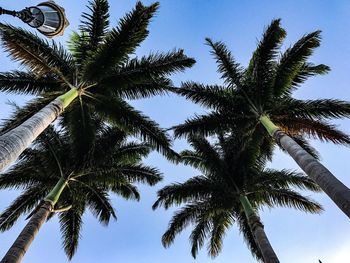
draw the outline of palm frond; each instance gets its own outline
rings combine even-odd
[[[133,78],[140,79],[145,77],[149,77],[166,76],[172,73],[180,72],[192,66],[196,61],[192,58],[187,57],[182,49],[177,50],[173,50],[167,53],[152,53],[147,56],[144,56],[140,58],[134,58],[126,62],[126,63],[122,68],[118,69],[117,74],[122,77],[125,76],[125,77],[132,76]]]
[[[277,189],[270,187],[271,188],[266,187],[264,190],[254,193],[254,198],[257,204],[260,200],[260,204],[266,205],[271,207],[274,206],[288,207],[297,209],[305,212],[314,213],[319,213],[323,210],[322,206],[318,203],[307,197],[305,197],[294,191],[289,189]]]
[[[177,125],[172,127],[174,131],[175,138],[186,137],[194,135],[207,136],[216,134],[224,130],[229,130],[232,125],[232,120],[222,114],[214,112],[204,115],[196,115],[193,117],[186,120],[184,124]]]
[[[136,110],[124,101],[117,98],[108,98],[100,96],[95,98],[99,101],[95,103],[96,107],[96,112],[102,119],[107,121],[125,132],[132,134],[145,141],[153,148],[164,155],[167,159],[174,161],[178,160],[178,154],[171,149],[171,141],[165,131],[158,126],[159,125],[140,112]]]
[[[182,84],[180,89],[174,89],[173,91],[178,94],[185,97],[185,98],[190,100],[205,107],[216,109],[221,109],[223,110],[231,107],[233,103],[240,99],[239,96],[232,98],[231,93],[227,91],[224,87],[215,85],[204,85],[193,82],[186,82]]]
[[[122,183],[113,185],[113,187],[111,187],[111,191],[115,193],[128,200],[130,199],[133,200],[139,201],[140,199],[140,195],[138,191],[137,187],[128,182],[124,182]]]
[[[83,103],[82,98],[78,100],[73,101],[69,108],[63,113],[60,119],[60,124],[67,129],[70,135],[71,145],[71,150],[74,157],[76,161],[76,165],[84,165],[89,162],[95,145],[97,130],[98,125],[94,114],[91,109],[87,104]]]
[[[59,214],[60,228],[62,236],[62,241],[64,249],[69,259],[71,259],[74,255],[77,249],[80,237],[80,233],[82,226],[82,219],[83,209],[75,207],[74,209],[69,209],[69,210]]]
[[[63,47],[53,41],[50,45],[47,41],[43,40],[36,35],[28,31],[5,24],[0,24],[0,37],[5,50],[10,53],[11,57],[15,60],[28,67],[34,72],[38,73],[51,73],[58,74],[60,78],[61,76],[72,77],[72,72],[74,72],[74,61],[70,55],[66,53]]]
[[[321,31],[316,31],[311,33],[304,36],[299,40],[290,48],[285,51],[282,56],[279,63],[278,62],[275,78],[275,82],[273,88],[273,90],[275,97],[279,97],[290,89],[293,82],[298,73],[303,66],[306,61],[312,54],[314,49],[320,45],[320,35]]]
[[[162,243],[164,247],[169,247],[173,242],[177,234],[178,234],[188,226],[191,222],[195,222],[196,218],[200,217],[200,213],[204,210],[203,204],[199,203],[201,202],[197,202],[195,203],[186,205],[186,206],[182,208],[177,212],[175,213],[170,222],[168,228],[162,237]]]
[[[260,187],[269,186],[273,187],[286,189],[291,188],[298,188],[302,190],[309,190],[315,192],[320,192],[321,190],[319,186],[310,178],[300,173],[294,171],[290,171],[285,169],[281,170],[266,169],[258,175],[260,176],[253,179],[251,185],[258,190]]]
[[[104,225],[108,225],[109,221],[112,216],[115,220],[117,218],[113,207],[109,198],[108,197],[108,193],[102,189],[97,187],[85,187],[86,191],[86,202],[89,207],[90,210],[95,217],[98,218],[99,222]]]
[[[197,220],[196,224],[190,235],[191,251],[193,258],[196,258],[198,251],[204,244],[205,239],[206,239],[210,229],[211,223],[209,219],[208,218],[205,218]]]
[[[116,66],[121,65],[127,61],[129,55],[132,54],[142,41],[147,37],[148,33],[147,27],[151,19],[158,8],[159,4],[157,3],[151,5],[147,7],[140,2],[137,2],[135,8],[123,18],[121,19],[117,28],[113,28],[106,36],[103,43],[99,47],[94,55],[86,66],[84,72],[85,79],[91,79],[95,80],[107,75],[110,69]]]
[[[216,185],[207,178],[203,176],[197,176],[190,179],[183,183],[177,183],[171,184],[165,187],[158,191],[158,198],[151,208],[155,209],[163,205],[166,210],[173,205],[179,205],[183,203],[199,200],[203,200],[210,197],[212,193],[216,191],[220,191],[221,189],[220,185]]]
[[[109,5],[107,0],[94,0],[89,2],[89,6],[86,7],[90,10],[90,14],[85,12],[82,15],[83,21],[81,22],[80,31],[89,36],[88,41],[89,39],[89,45],[90,51],[94,51],[93,49],[97,48],[99,44],[103,41],[104,36],[106,35],[109,24],[109,15],[108,11],[109,9]]]
[[[38,182],[45,184],[49,184],[53,183],[53,186],[57,180],[57,179],[50,174],[44,173],[38,169],[34,165],[38,163],[43,164],[39,161],[41,161],[39,156],[35,161],[30,163],[25,163],[29,166],[17,165],[8,171],[0,175],[0,189],[26,189],[29,187],[35,186]]]
[[[218,71],[222,76],[222,78],[227,85],[234,87],[241,87],[242,69],[238,63],[236,63],[231,53],[227,48],[225,44],[221,42],[214,42],[210,39],[206,37],[206,43],[212,48],[211,52],[216,59],[218,66]]]
[[[150,147],[147,143],[142,143],[130,142],[126,144],[119,147],[117,152],[114,154],[113,158],[117,163],[122,165],[131,164],[135,164],[141,161],[142,158],[147,157],[147,156],[150,152],[151,148]]]
[[[146,98],[157,95],[163,95],[173,90],[173,85],[171,81],[167,78],[163,77],[148,77],[146,76],[141,79],[137,79],[134,75],[124,76],[116,76],[112,74],[100,81],[101,84],[95,89],[101,92],[109,93],[113,96],[130,100]]]
[[[10,93],[20,94],[27,95],[37,95],[48,92],[56,92],[63,91],[62,85],[56,77],[48,75],[40,76],[36,75],[34,72],[27,71],[29,72],[21,71],[14,71],[10,72],[4,72],[0,73],[0,91]]]
[[[207,171],[207,167],[205,164],[205,162],[204,157],[194,151],[187,150],[183,150],[185,151],[180,152],[181,160],[181,162],[185,164],[186,165],[192,166],[194,168],[199,170],[204,173],[208,172]]]
[[[202,162],[204,166],[206,166],[208,171],[214,171],[218,173],[220,173],[223,169],[223,163],[220,155],[218,151],[209,142],[209,141],[202,137],[196,136],[191,136],[187,139],[190,144],[199,155],[203,157]]]
[[[260,104],[267,100],[271,99],[272,93],[272,78],[274,73],[275,61],[278,54],[278,51],[286,35],[286,31],[280,27],[280,19],[274,19],[271,23],[266,29],[250,61],[249,66],[247,70],[252,82],[256,88],[253,92],[257,95]]]
[[[226,211],[228,212],[223,212],[214,216],[212,219],[212,229],[210,233],[210,240],[208,246],[208,254],[213,258],[217,256],[220,252],[222,249],[223,243],[223,239],[227,230],[232,224],[232,220],[230,212]]]
[[[288,115],[292,117],[300,117],[313,119],[318,118],[323,118],[327,119],[332,118],[344,118],[350,116],[350,103],[346,101],[331,99],[302,100],[295,99],[289,98],[281,100],[281,104],[276,107],[276,111],[274,111],[274,114],[279,115]]]
[[[292,117],[288,117],[284,119],[281,118],[276,122],[280,127],[288,133],[293,134],[303,134],[312,138],[316,138],[322,141],[331,142],[338,144],[350,144],[350,137],[346,134],[336,128],[336,126],[327,123],[327,122],[319,120],[312,120],[304,118]]]
[[[21,195],[14,200],[11,205],[4,210],[0,215],[0,231],[5,231],[10,229],[16,222],[20,216],[30,211],[35,208],[39,201],[43,199],[48,192],[47,188],[43,187],[43,185],[37,185],[21,193]]]
[[[162,180],[162,176],[158,169],[151,167],[138,164],[140,165],[126,165],[122,166],[119,170],[126,179],[131,182],[135,182],[146,183],[152,186],[156,184]]]
[[[313,76],[326,74],[330,71],[330,67],[326,65],[323,64],[315,65],[311,63],[305,62],[299,69],[297,74],[294,77],[292,81],[292,88],[289,90],[294,90],[292,89],[296,88],[302,84],[309,78]]]

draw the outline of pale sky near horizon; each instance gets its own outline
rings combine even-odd
[[[332,69],[330,73],[307,81],[294,95],[299,98],[332,98],[350,100],[349,86],[350,80],[349,66],[350,56],[350,2],[346,0],[331,1],[273,0],[251,0],[245,1],[223,0],[160,0],[160,8],[150,27],[150,35],[137,51],[137,55],[147,54],[151,51],[167,51],[175,48],[183,48],[186,54],[195,58],[197,62],[193,68],[172,78],[176,84],[186,80],[193,80],[208,84],[220,83],[215,64],[204,41],[205,37],[224,41],[239,62],[246,66],[253,51],[264,29],[273,18],[282,18],[282,25],[288,33],[283,50],[288,47],[304,34],[318,29],[322,29],[322,43],[313,56],[310,62],[328,64]],[[125,201],[118,197],[113,197],[113,203],[117,212],[118,220],[103,228],[89,213],[85,215],[79,249],[71,262],[76,263],[111,262],[136,263],[193,263],[256,262],[251,255],[235,225],[227,232],[221,254],[213,260],[207,256],[206,247],[201,250],[196,260],[192,259],[188,239],[190,227],[176,238],[175,242],[168,250],[162,247],[160,240],[174,210],[165,211],[161,209],[152,212],[151,206],[155,200],[157,190],[172,182],[180,182],[200,173],[187,167],[173,165],[157,154],[152,154],[145,162],[159,168],[164,175],[164,181],[154,187],[140,186],[141,202]],[[305,193],[324,205],[325,211],[320,215],[312,215],[286,208],[266,209],[260,213],[265,226],[265,230],[282,263],[318,263],[319,258],[324,263],[344,263],[350,261],[350,220],[323,194]],[[205,110],[183,99],[172,95],[131,102],[135,107],[150,116],[166,128],[182,122],[188,117]],[[58,221],[56,217],[43,226],[23,260],[24,263],[57,263],[68,262],[61,245]],[[349,165],[350,167],[350,151],[349,147],[311,141],[321,155],[323,163],[342,181],[350,187]],[[65,7],[70,24],[64,37],[57,39],[64,43],[72,31],[77,29],[82,11],[86,11],[87,0],[57,0],[56,2]],[[115,25],[119,18],[133,7],[136,1],[132,0],[110,0],[111,26]],[[22,219],[7,233],[0,233],[0,257],[4,254],[26,222]],[[291,158],[277,150],[271,167],[278,169],[286,168],[298,169]],[[4,103],[11,99],[23,105],[23,98],[0,93],[0,119],[7,118],[11,109]],[[21,1],[8,1],[0,0],[0,6],[9,9],[18,9],[39,3],[33,0]],[[0,191],[0,210],[6,207],[16,197],[17,192]],[[18,65],[9,61],[2,49],[0,55],[0,72],[17,69]],[[350,120],[339,120],[335,122],[344,131],[350,135]],[[11,17],[3,16],[0,20],[26,27]],[[175,141],[175,150],[182,150],[186,148],[185,141]],[[142,1],[147,5],[153,1]]]

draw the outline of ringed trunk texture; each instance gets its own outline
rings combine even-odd
[[[333,201],[350,219],[350,189],[346,186],[333,175],[329,170],[313,157],[290,137],[282,131],[275,125],[271,121],[267,116],[262,116],[260,120],[270,134],[289,154],[296,162],[300,167],[312,180],[318,184],[321,188]]]
[[[248,217],[248,222],[254,236],[255,240],[257,243],[260,249],[263,256],[264,260],[265,263],[278,263],[280,262],[272,247],[264,230],[264,227],[260,219],[256,214],[253,214]]]
[[[7,166],[14,162],[19,156],[37,137],[41,133],[61,114],[66,106],[78,95],[78,91],[75,89],[71,89],[71,90],[55,99],[38,112],[17,127],[7,132],[0,137],[0,172],[4,170]]]
[[[42,225],[47,219],[51,212],[53,212],[54,207],[67,184],[67,179],[62,177],[55,186],[44,199],[34,211],[29,221],[17,238],[4,257],[0,263],[19,263],[22,259],[38,232]]]
[[[248,199],[245,195],[241,195],[240,197],[240,201],[244,209],[248,222],[250,228],[253,234],[255,240],[259,247],[263,257],[265,263],[279,263],[279,260],[272,247],[270,243],[264,230],[264,227],[259,217],[255,212],[250,203]]]
[[[42,225],[47,219],[53,208],[52,202],[48,201],[44,201],[38,209],[30,219],[29,221],[17,238],[11,247],[1,261],[1,263],[19,263],[28,249]]]
[[[313,157],[291,138],[283,132],[278,130],[272,135],[275,139],[290,155],[297,163],[308,176],[319,185],[324,192],[328,195],[339,208],[350,218],[350,189],[346,186],[340,181],[324,166]]]

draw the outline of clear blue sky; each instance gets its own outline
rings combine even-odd
[[[183,80],[192,80],[210,84],[219,82],[215,64],[209,53],[208,47],[203,44],[206,37],[225,41],[239,62],[246,65],[265,26],[274,18],[282,18],[282,24],[288,33],[284,48],[288,47],[304,34],[317,29],[321,29],[323,38],[322,44],[313,57],[312,62],[328,64],[332,69],[330,74],[310,80],[294,94],[300,98],[333,98],[350,100],[349,86],[350,80],[349,66],[350,56],[350,2],[346,0],[330,1],[311,0],[307,1],[297,0],[282,1],[276,0],[237,1],[227,0],[160,0],[161,7],[150,27],[150,35],[138,50],[137,55],[148,54],[149,51],[167,51],[173,48],[184,48],[187,54],[196,58],[197,63],[192,69],[173,77],[174,82],[178,84]],[[254,262],[235,226],[227,233],[222,253],[213,260],[208,257],[204,248],[195,262],[191,257],[188,239],[189,231],[184,231],[169,249],[161,247],[160,238],[166,227],[173,211],[160,210],[153,212],[151,206],[155,199],[156,190],[171,182],[181,182],[199,173],[189,168],[173,165],[157,154],[152,154],[145,162],[158,167],[164,174],[165,180],[154,188],[140,186],[142,197],[140,202],[126,202],[118,198],[113,198],[119,220],[104,228],[89,214],[85,215],[81,242],[77,253],[72,262],[90,263],[95,262],[151,263],[230,262]],[[323,204],[326,211],[321,215],[307,215],[298,211],[282,208],[262,211],[261,217],[265,225],[265,229],[282,263],[317,263],[319,258],[324,263],[335,263],[348,262],[350,258],[350,222],[328,199],[324,194],[311,195]],[[185,118],[204,110],[174,95],[133,102],[135,106],[166,127],[183,122]],[[28,263],[41,262],[68,262],[61,247],[58,223],[55,218],[43,226],[23,262]],[[350,149],[320,142],[312,142],[321,154],[323,163],[341,180],[350,187]],[[65,7],[71,24],[66,33],[60,40],[64,43],[71,31],[77,29],[81,12],[86,10],[85,6],[88,1],[76,0],[61,0],[56,2]],[[112,0],[111,5],[111,24],[115,25],[118,19],[135,4],[135,0]],[[23,218],[8,232],[0,234],[0,255],[3,255],[25,223]],[[292,160],[282,152],[277,152],[271,167],[298,169]],[[4,103],[10,99],[23,104],[23,99],[5,94],[0,95],[0,118],[9,117],[9,108]],[[37,1],[8,1],[0,0],[0,6],[12,9],[18,9],[27,5],[36,5]],[[0,196],[0,209],[5,208],[18,193],[1,191]],[[2,50],[0,56],[0,72],[19,67],[7,59]],[[343,131],[350,133],[350,120],[336,121]],[[185,141],[178,141],[174,144],[178,151],[186,147]],[[13,18],[1,17],[1,21],[18,24]]]

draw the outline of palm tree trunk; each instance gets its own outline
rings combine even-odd
[[[333,201],[350,219],[350,189],[346,186],[340,181],[324,166],[313,157],[291,138],[282,131],[275,125],[272,122],[267,116],[263,116],[259,118],[261,122],[265,127],[271,136],[284,148],[300,167],[312,180],[318,184],[321,188]]]
[[[259,217],[255,212],[250,203],[248,199],[245,195],[240,195],[240,201],[244,209],[248,222],[248,223],[253,234],[255,240],[259,247],[263,257],[265,263],[279,263],[279,262],[278,258],[273,249],[268,239],[264,230],[264,227]]]
[[[21,232],[0,263],[19,263],[22,259],[35,237],[43,223],[45,222],[52,211],[62,192],[67,184],[67,179],[61,178],[49,194],[45,198],[36,210],[32,216],[27,224]]]
[[[63,111],[78,95],[77,89],[73,88],[71,90],[57,98],[27,120],[17,127],[7,132],[0,137],[0,172],[6,168],[10,164],[15,161],[22,152],[35,140],[37,136],[47,128]]]

